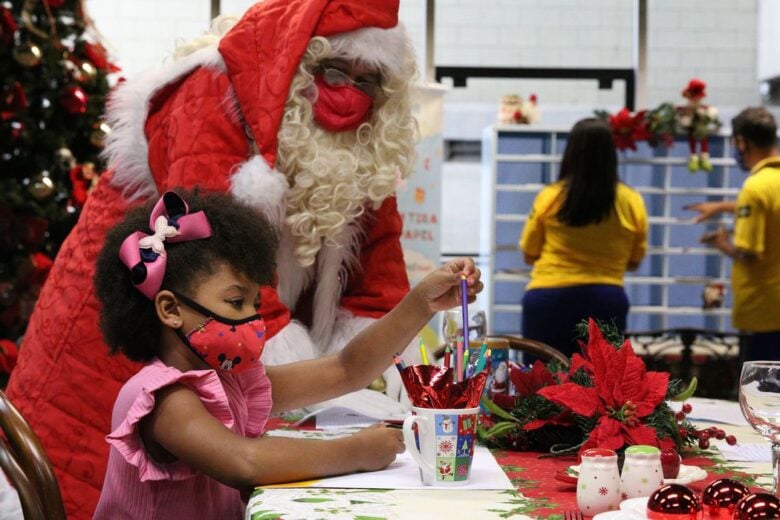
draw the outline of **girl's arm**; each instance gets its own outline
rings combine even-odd
[[[339,396],[365,387],[392,363],[392,356],[406,347],[436,312],[460,306],[460,275],[465,274],[467,278],[469,301],[473,301],[476,295],[482,288],[479,271],[470,258],[465,258],[452,261],[433,272],[420,281],[392,311],[362,331],[338,354],[317,359],[266,368],[266,372],[272,383],[273,401],[273,411],[277,412],[297,408]]]
[[[294,481],[361,471],[371,471],[383,468],[395,459],[395,455],[405,450],[400,430],[381,427],[370,428],[350,437],[331,440],[320,440],[265,437],[251,439],[238,435],[226,427],[207,411],[196,394],[184,386],[176,384],[156,392],[156,408],[140,423],[141,433],[147,452],[159,453],[161,448],[177,459],[225,484],[236,488]]]

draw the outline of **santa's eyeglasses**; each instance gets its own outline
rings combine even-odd
[[[320,72],[326,84],[333,86],[341,86],[352,85],[373,98],[381,91],[381,86],[378,80],[376,82],[366,81],[358,81],[354,80],[344,72],[338,69],[325,67],[320,69]]]

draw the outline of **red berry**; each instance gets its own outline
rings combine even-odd
[[[713,436],[709,430],[703,430],[699,432],[699,435],[698,435],[701,440],[707,440]]]
[[[692,409],[692,407],[690,404],[686,403],[682,405],[682,411],[686,414],[687,414],[691,413]]]
[[[729,435],[725,437],[727,444],[731,445],[735,445],[737,442],[737,440],[735,436],[733,435]]]
[[[718,430],[715,435],[716,439],[721,440],[722,440],[727,437],[726,436],[725,431],[722,430]]]
[[[685,414],[681,411],[677,412],[676,411],[675,417],[677,421],[683,421],[685,418]]]
[[[708,440],[705,438],[700,438],[699,442],[698,443],[699,448],[704,449],[708,449],[710,445],[709,440]]]

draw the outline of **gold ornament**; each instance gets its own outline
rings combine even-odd
[[[75,164],[75,159],[70,149],[66,147],[61,147],[55,151],[55,163],[60,170],[69,171]]]
[[[79,65],[80,73],[80,77],[79,81],[83,84],[88,85],[92,83],[95,79],[97,75],[97,70],[89,61],[84,61]]]
[[[27,189],[30,194],[38,201],[43,201],[54,193],[55,189],[54,183],[49,176],[48,172],[45,171],[34,176],[29,182]]]
[[[110,134],[111,130],[110,126],[106,123],[102,122],[103,123],[96,123],[93,127],[93,129],[90,135],[90,141],[92,145],[98,148],[104,148],[106,139],[109,134]]]
[[[41,61],[42,55],[42,51],[36,44],[29,42],[25,42],[20,44],[13,49],[13,56],[16,62],[25,67],[29,68],[37,66]]]

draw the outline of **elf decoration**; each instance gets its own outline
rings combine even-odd
[[[701,79],[691,79],[686,88],[682,91],[682,95],[687,101],[686,105],[677,108],[677,120],[683,132],[687,134],[690,152],[688,168],[692,173],[699,170],[712,171],[708,148],[708,135],[719,128],[721,124],[717,117],[717,109],[703,104],[702,100],[706,95],[706,85]],[[697,146],[701,153],[697,154]]]
[[[502,97],[500,102],[498,119],[499,124],[533,124],[539,120],[539,115],[538,100],[536,94],[531,94],[525,102],[518,94],[509,94]]]
[[[666,101],[653,109],[638,111],[632,114],[626,107],[614,115],[602,110],[597,110],[595,114],[609,123],[613,132],[613,139],[617,148],[622,151],[629,149],[636,150],[638,142],[645,141],[652,147],[671,147],[676,136],[685,136],[689,142],[690,156],[687,166],[692,173],[701,169],[708,172],[712,170],[708,146],[708,136],[718,131],[721,125],[717,115],[717,108],[701,103],[706,94],[706,85],[701,79],[691,79],[682,94],[688,102],[680,107]]]
[[[102,166],[98,157],[110,128],[100,121],[109,87],[108,75],[118,70],[107,58],[81,0],[13,0],[0,3],[0,333],[0,384],[14,366],[16,355],[16,343],[25,331],[28,319],[60,245],[74,224]]]

